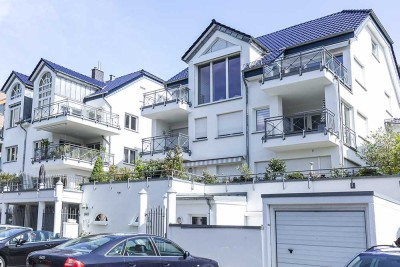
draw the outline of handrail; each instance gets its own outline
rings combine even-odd
[[[102,152],[98,150],[76,145],[72,144],[52,144],[46,147],[38,148],[34,149],[34,155],[32,159],[32,163],[37,162],[52,160],[61,159],[75,160],[79,161],[88,162],[92,164],[95,162],[98,157],[102,158],[104,165],[108,166],[114,164],[114,154],[106,153]]]
[[[356,134],[354,130],[353,130],[349,127],[345,125],[343,125],[343,137],[344,145],[345,145],[351,148],[356,149],[357,149],[356,136]]]
[[[142,108],[153,107],[156,105],[165,105],[168,103],[172,103],[174,102],[179,103],[179,102],[188,104],[190,107],[191,105],[189,97],[189,93],[190,89],[187,86],[181,85],[180,86],[168,88],[164,88],[144,93],[143,96],[143,103]]]
[[[188,153],[190,156],[191,152],[189,146],[189,136],[185,134],[181,133],[174,133],[172,134],[168,134],[157,136],[145,138],[142,139],[142,150],[141,155],[151,154],[152,155],[158,153],[166,153],[167,151],[175,149],[178,145],[182,150],[182,152]]]
[[[264,135],[262,138],[263,142],[267,142],[268,138],[280,137],[284,138],[288,135],[302,134],[304,137],[307,133],[320,132],[336,134],[335,118],[335,114],[327,108],[322,110],[318,110],[308,111],[289,116],[276,116],[264,119]]]
[[[36,122],[60,116],[73,116],[78,117],[116,128],[120,129],[119,122],[119,115],[102,109],[84,104],[80,102],[67,99],[55,102],[42,106],[34,108],[33,118],[32,122]]]

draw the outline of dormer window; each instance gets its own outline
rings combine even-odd
[[[13,88],[11,92],[11,99],[13,99],[17,98],[21,96],[21,92],[22,92],[21,86],[20,84],[16,84]]]
[[[237,97],[241,96],[241,83],[240,60],[240,56],[233,56],[213,61],[198,67],[198,103],[199,105]]]
[[[42,77],[39,83],[39,93],[38,100],[39,98],[38,105],[39,107],[44,106],[50,104],[51,94],[52,81],[52,77],[50,73],[48,72],[42,76]]]

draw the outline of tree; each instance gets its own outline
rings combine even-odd
[[[91,180],[94,181],[103,182],[107,181],[107,176],[105,172],[104,171],[104,166],[102,158],[99,156],[97,158],[92,171],[91,176]]]
[[[362,146],[358,155],[361,159],[365,161],[367,165],[378,167],[383,174],[396,174],[400,173],[400,134],[389,130],[385,130],[380,128],[369,136]]]
[[[182,155],[182,151],[180,147],[181,146],[176,146],[173,151],[171,150],[168,151],[164,161],[164,166],[165,170],[169,172],[173,170],[179,172],[175,175],[182,177],[180,178],[184,178],[182,174],[183,174],[184,169]]]

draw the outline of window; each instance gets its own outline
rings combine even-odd
[[[351,129],[352,123],[352,108],[346,104],[344,103],[342,103],[342,107],[343,125]]]
[[[95,219],[95,221],[108,221],[108,220],[107,216],[101,213],[102,214],[98,214]]]
[[[128,148],[124,148],[124,163],[129,164],[135,164],[136,154],[136,150]]]
[[[171,241],[156,237],[153,238],[155,245],[160,253],[160,256],[177,256],[179,257],[184,255],[184,251],[178,246]]]
[[[207,137],[207,118],[205,117],[206,118],[201,118],[195,119],[195,139],[206,139]]]
[[[391,99],[390,95],[386,92],[385,93],[385,101],[386,111],[390,114],[388,115],[392,116],[391,113]]]
[[[90,88],[91,87],[86,87],[81,84],[75,83],[66,79],[62,78],[60,78],[60,82],[55,84],[55,94],[71,99],[79,101],[83,101],[84,97],[85,97],[95,92],[96,91]]]
[[[6,161],[9,162],[17,161],[18,146],[14,146],[10,147],[7,147],[6,150],[7,156]]]
[[[216,38],[218,39],[212,44],[210,48],[208,48],[204,54],[206,54],[220,50],[233,46],[235,45],[227,41],[220,38]]]
[[[371,39],[372,54],[374,55],[376,59],[379,59],[379,47],[378,43]]]
[[[20,84],[16,84],[13,88],[11,92],[11,99],[13,99],[17,98],[21,96],[21,90],[22,92],[21,86]]]
[[[337,60],[342,64],[343,64],[343,54],[338,54],[334,55]]]
[[[126,243],[124,255],[127,256],[135,256],[133,257],[142,256],[154,256],[156,255],[152,245],[151,244],[150,240],[147,238],[143,237],[141,238],[133,238],[126,241]]]
[[[52,81],[52,77],[50,73],[48,72],[42,76],[42,77],[39,83],[39,86],[38,107],[45,106],[50,104],[51,94]]]
[[[240,56],[234,56],[232,57],[228,57],[224,59],[212,62],[205,65],[199,66],[198,71],[199,76],[198,91],[198,105],[203,104],[241,96],[241,84],[240,61]]]
[[[260,109],[256,110],[256,131],[260,131],[264,130],[265,126],[265,119],[270,117],[270,112],[269,108],[263,108],[265,109]]]
[[[89,144],[85,146],[88,148],[98,150],[100,151],[101,149],[101,144],[99,143],[92,143],[94,144]]]
[[[240,112],[235,112],[231,113],[223,114],[218,115],[218,135],[219,137],[224,136],[226,136],[238,134],[242,134],[243,132],[243,118],[242,111],[238,111]]]
[[[20,120],[20,106],[18,103],[18,105],[10,107],[10,122],[9,126],[10,128],[18,126],[17,125],[17,124]]]
[[[205,216],[192,216],[192,224],[195,225],[207,225],[207,217]]]
[[[135,131],[137,131],[137,119],[139,119],[135,116],[125,113],[125,129],[129,129]]]
[[[125,242],[122,242],[120,243],[110,250],[107,254],[107,256],[116,257],[125,255],[124,254],[124,250]]]
[[[353,69],[354,71],[354,79],[363,87],[365,87],[365,70],[363,65],[356,59],[354,59],[355,65]]]

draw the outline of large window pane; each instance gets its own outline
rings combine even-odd
[[[265,129],[265,119],[270,117],[270,115],[269,108],[264,109],[256,110],[256,131],[261,131]]]
[[[125,128],[129,128],[130,116],[129,115],[125,115]]]
[[[213,63],[213,101],[216,101],[226,99],[226,64],[225,60]]]
[[[198,104],[210,103],[210,65],[204,65],[206,66],[199,67],[199,81],[198,100]]]
[[[240,96],[241,96],[241,81],[240,62],[240,58],[238,55],[237,57],[233,57],[228,59],[228,69],[229,85],[229,98]]]

